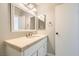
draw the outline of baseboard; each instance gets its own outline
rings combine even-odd
[[[48,53],[47,52],[47,56],[56,56],[54,54]]]

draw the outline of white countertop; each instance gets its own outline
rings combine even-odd
[[[4,40],[5,44],[11,45],[10,46],[15,48],[18,49],[20,50],[18,51],[22,51],[32,45],[39,41],[43,38],[47,36],[46,34],[41,35],[43,34],[39,35],[34,35],[31,37],[24,37],[26,36],[22,37],[13,39],[5,40],[5,42]]]

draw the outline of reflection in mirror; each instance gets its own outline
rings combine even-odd
[[[38,18],[38,30],[45,30],[46,26],[46,15],[39,15]]]
[[[12,26],[12,31],[14,32],[18,31],[16,32],[21,31],[35,30],[36,28],[36,24],[35,23],[36,17],[35,16],[27,12],[26,12],[20,8],[16,7],[18,6],[11,5],[11,26],[12,24],[11,28]]]
[[[30,29],[35,29],[35,17],[31,17],[30,24]]]
[[[16,7],[15,7],[14,11],[15,9],[14,16],[14,30],[21,30],[25,29],[25,18],[24,11],[23,11],[20,9]]]

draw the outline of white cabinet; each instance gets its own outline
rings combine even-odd
[[[47,53],[47,37],[42,38],[41,40],[27,48],[23,51],[22,51],[15,50],[17,49],[10,46],[7,44],[6,45],[6,55],[11,56],[45,56]]]
[[[44,50],[45,50],[43,46],[42,45],[38,51],[38,56],[44,56],[45,54]]]
[[[43,42],[42,40],[42,44],[38,51],[38,56],[45,56],[47,53],[47,42],[46,44],[47,40],[46,37]]]
[[[38,51],[34,52],[31,56],[38,56],[37,52]]]

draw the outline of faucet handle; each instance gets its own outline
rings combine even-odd
[[[29,36],[32,36],[32,32],[31,33],[30,31]]]
[[[32,32],[28,32],[27,34],[26,32],[26,37],[31,36],[32,36],[33,33]]]
[[[26,33],[26,37],[28,37],[28,33]]]

